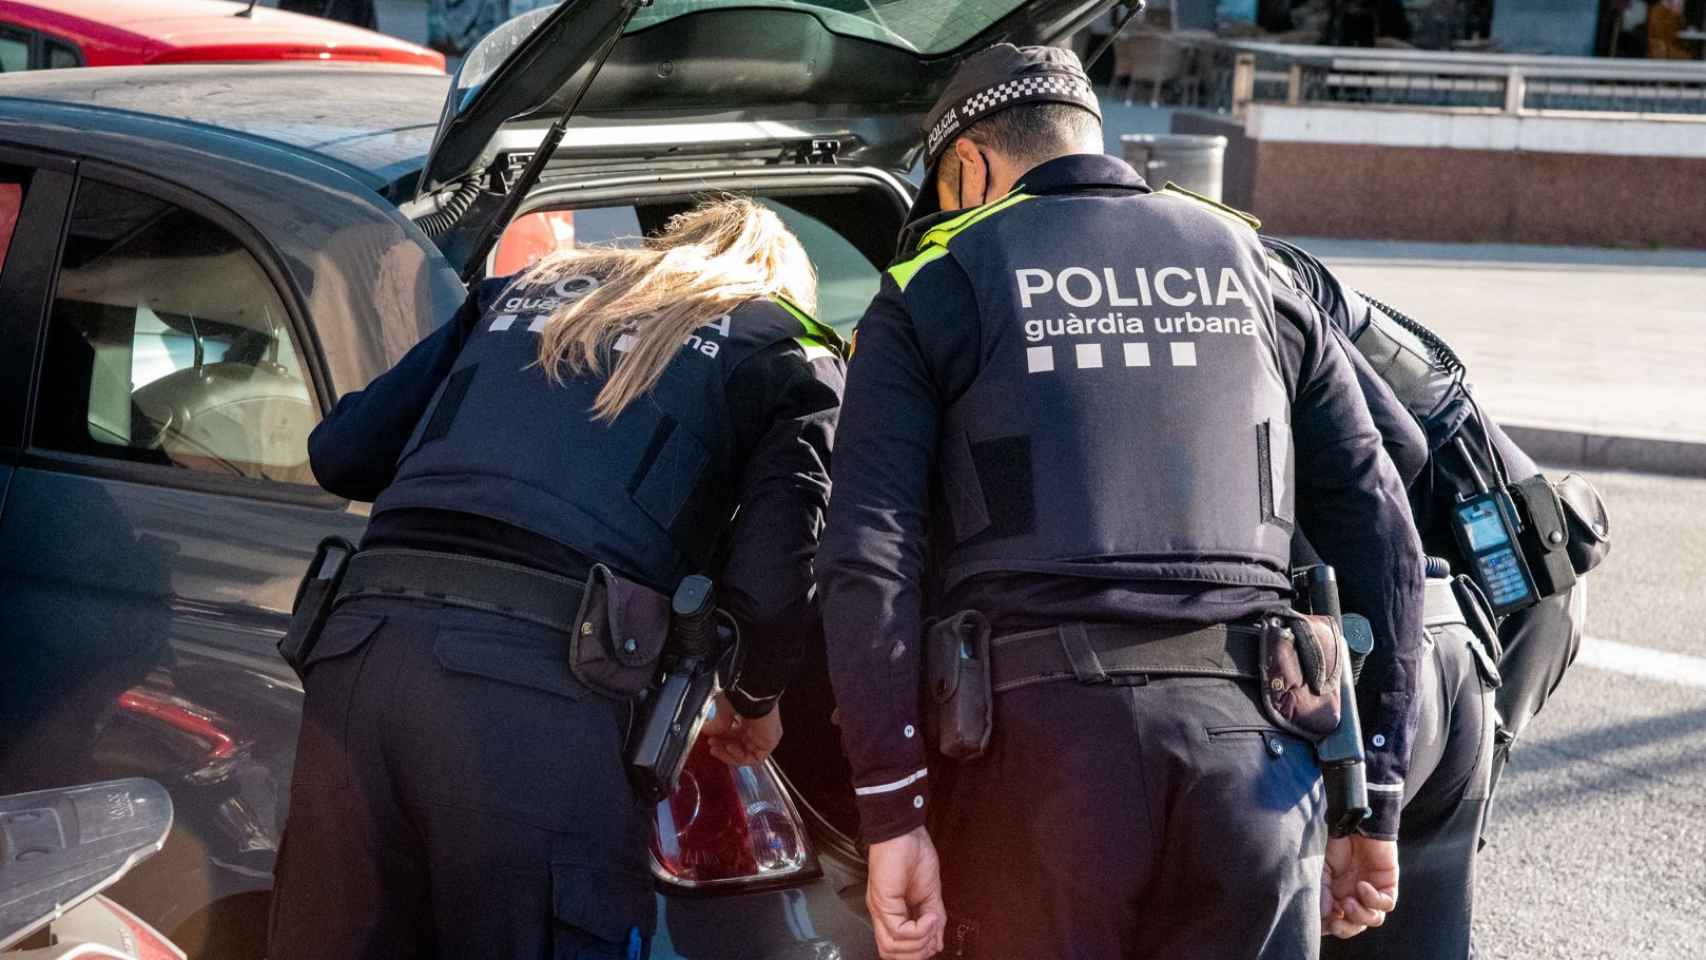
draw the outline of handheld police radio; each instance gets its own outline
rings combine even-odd
[[[1356,698],[1355,679],[1372,643],[1366,619],[1352,615],[1362,622],[1358,634],[1361,655],[1354,658],[1348,642],[1341,638],[1339,679],[1340,723],[1335,731],[1316,743],[1317,758],[1321,765],[1325,792],[1329,835],[1333,837],[1349,837],[1372,812],[1368,796],[1362,733]],[[1307,591],[1311,613],[1329,617],[1339,625],[1341,637],[1349,635],[1349,626],[1341,612],[1335,572],[1330,565],[1318,564],[1307,569]]]
[[[637,794],[647,802],[660,803],[673,793],[691,748],[705,719],[705,706],[715,693],[717,682],[718,629],[713,584],[708,577],[696,575],[683,579],[672,599],[672,614],[664,674],[644,706],[629,754],[629,778]]]
[[[1471,566],[1470,574],[1485,595],[1498,617],[1534,605],[1540,598],[1532,575],[1519,547],[1519,526],[1512,506],[1502,491],[1492,491],[1470,456],[1462,437],[1458,435],[1453,442],[1475,482],[1476,493],[1461,495],[1450,509],[1450,525],[1456,542]]]

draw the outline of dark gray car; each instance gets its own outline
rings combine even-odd
[[[274,651],[304,565],[322,536],[360,537],[366,508],[320,491],[306,467],[305,437],[341,392],[360,388],[456,309],[466,293],[458,275],[484,225],[606,45],[615,45],[520,211],[573,210],[574,243],[642,234],[706,191],[751,193],[780,211],[822,271],[822,319],[847,329],[874,292],[908,205],[918,119],[957,58],[996,39],[1046,43],[1068,35],[1109,5],[1101,0],[893,0],[883,3],[662,0],[644,8],[616,39],[634,0],[572,0],[534,17],[508,48],[474,52],[454,85],[441,75],[308,65],[116,68],[0,77],[0,448],[0,794],[140,774],[168,785],[179,815],[167,849],[129,875],[113,895],[199,957],[261,956],[271,869],[284,816],[302,687]],[[653,957],[871,957],[851,799],[819,643],[783,707],[789,734],[772,765],[738,771],[696,761],[676,798],[660,807],[654,849],[660,927]]]

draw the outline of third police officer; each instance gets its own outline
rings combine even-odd
[[[1081,957],[1314,957],[1321,929],[1321,774],[1308,742],[1286,733],[1264,707],[1251,647],[1288,609],[1290,536],[1299,525],[1341,575],[1344,607],[1368,615],[1377,641],[1361,680],[1373,818],[1332,850],[1344,895],[1328,905],[1329,929],[1342,934],[1377,923],[1396,905],[1398,803],[1410,746],[1420,639],[1422,556],[1403,492],[1342,349],[1308,300],[1273,282],[1255,231],[1235,216],[1178,193],[1152,191],[1126,163],[1101,155],[1100,107],[1076,58],[1061,50],[1000,45],[965,61],[926,120],[927,180],[900,254],[858,329],[834,469],[835,484],[819,566],[831,667],[871,865],[867,899],[883,956]],[[982,674],[993,706],[972,695]]]

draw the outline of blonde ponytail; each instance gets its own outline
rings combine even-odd
[[[592,407],[595,420],[613,421],[629,403],[651,390],[693,332],[750,299],[784,298],[810,314],[816,307],[816,273],[800,242],[771,210],[747,198],[728,197],[701,204],[670,219],[663,232],[635,248],[596,246],[569,250],[544,259],[521,279],[522,284],[553,284],[570,277],[595,277],[598,285],[585,295],[557,308],[546,323],[540,342],[538,363],[552,383],[561,384],[567,375],[602,375],[612,368]],[[624,349],[614,351],[619,337]]]

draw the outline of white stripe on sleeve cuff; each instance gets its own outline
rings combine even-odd
[[[906,788],[927,776],[927,769],[920,769],[914,773],[899,780],[884,784],[855,788],[855,795],[860,796],[869,796],[892,792]]]
[[[1366,784],[1367,790],[1371,792],[1392,793],[1403,794],[1405,787],[1403,781],[1395,784],[1384,784],[1370,783]]]

